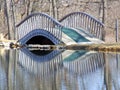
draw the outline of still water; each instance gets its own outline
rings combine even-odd
[[[44,52],[42,51],[29,50],[25,48],[23,49],[16,50],[12,49],[10,50],[6,50],[3,48],[4,49],[0,49],[0,90],[120,90],[120,59],[120,55],[116,53],[106,53],[91,51],[84,51],[64,50],[57,50]]]

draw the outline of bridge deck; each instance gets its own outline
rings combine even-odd
[[[66,36],[70,37],[72,39],[71,44],[74,44],[74,42],[76,42],[76,44],[104,43],[103,41],[97,38],[86,32],[84,32],[84,30],[80,29],[79,30],[74,28],[62,28],[62,31],[65,35],[62,38],[64,38]],[[70,43],[65,41],[65,42],[62,40],[67,45]],[[75,41],[73,42],[73,41]]]

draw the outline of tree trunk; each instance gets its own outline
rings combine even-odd
[[[102,21],[105,25],[106,23],[106,21],[105,21],[107,17],[107,0],[102,0],[103,8],[103,14]]]
[[[57,0],[53,0],[54,2],[54,18],[57,19],[58,19],[58,15],[57,4]]]
[[[6,20],[8,28],[8,39],[15,39],[15,35],[14,37],[15,33],[15,21],[13,7],[13,1],[11,0],[5,0],[5,10],[6,14],[5,12],[6,18]]]
[[[50,11],[49,12],[50,16],[54,17],[53,16],[53,5],[52,0],[50,0]]]
[[[51,16],[56,19],[58,19],[58,15],[57,6],[57,1],[55,0],[50,0],[50,16]]]

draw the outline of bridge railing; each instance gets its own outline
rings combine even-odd
[[[16,26],[16,31],[17,29],[16,34],[16,39],[19,40],[32,31],[37,29],[38,30],[45,30],[49,32],[50,34],[54,35],[54,38],[55,36],[58,40],[58,45],[61,41],[62,35],[61,27],[62,29],[62,27],[59,22],[54,19],[46,14],[42,13],[36,13],[32,14],[27,17],[17,25]]]
[[[61,24],[67,27],[71,27],[79,29],[82,29],[86,31],[96,37],[102,40],[104,40],[104,27],[103,23],[102,23],[88,14],[87,14],[83,12],[74,12],[72,13],[71,13],[65,16],[60,20],[58,20],[62,23]]]

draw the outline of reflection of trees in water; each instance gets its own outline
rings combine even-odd
[[[9,89],[13,90],[14,85],[13,84],[15,77],[14,72],[15,74],[15,64],[16,66],[15,62],[16,58],[15,59],[16,55],[16,50],[10,50],[0,49],[0,59],[1,57],[0,62],[0,89],[5,90],[9,90]]]
[[[116,88],[114,89],[118,90],[119,86],[119,68],[118,70],[119,65],[119,63],[117,68],[117,66],[116,57],[109,54],[105,54],[106,58],[105,62],[104,59],[104,57],[102,53],[91,53],[86,55],[88,56],[83,56],[76,59],[77,60],[70,61],[64,62],[66,61],[62,61],[62,57],[61,54],[54,57],[53,60],[42,62],[34,61],[29,61],[30,60],[27,58],[21,59],[19,58],[21,60],[16,59],[18,57],[16,53],[17,52],[13,50],[11,51],[5,51],[5,53],[0,55],[1,60],[0,61],[0,89],[4,88],[5,89],[17,90],[21,89],[23,90],[27,89],[31,90],[35,89],[52,90],[62,90],[63,88],[67,90],[81,90],[79,89],[86,90],[91,90],[94,88],[89,86],[91,86],[91,85],[97,88],[99,85],[99,90],[103,90],[101,89],[104,88],[104,84],[106,85],[108,89],[112,90],[112,88]],[[25,62],[24,65],[22,62],[20,66],[20,61]],[[19,63],[16,63],[16,60],[18,60]],[[29,64],[27,64],[28,62],[28,60],[29,62]],[[25,68],[25,64],[27,65]],[[108,68],[104,68],[104,66],[106,67]],[[24,61],[25,59],[27,60],[25,61]],[[1,50],[0,52],[1,54]],[[105,82],[104,80],[105,78]]]
[[[73,83],[74,81],[74,84],[76,84],[71,87],[76,89],[74,90],[94,90],[98,89],[97,86],[99,86],[99,88],[101,90],[100,88],[102,88],[102,85],[101,85],[103,82],[103,76],[104,76],[102,72],[103,72],[104,60],[103,53],[90,53],[84,56],[80,57],[76,60],[68,62],[62,62],[64,63],[64,67],[66,71],[67,77],[69,76],[69,78],[64,77],[67,78],[64,80],[67,80],[66,84],[69,84],[71,83],[72,86]],[[95,87],[90,87],[93,86]],[[65,85],[67,86],[69,85]],[[74,87],[75,86],[77,87]]]
[[[27,59],[27,58],[22,61],[27,62],[25,63],[21,63],[23,62],[19,61],[24,67],[20,70],[23,71],[19,73],[19,75],[23,73],[26,75],[28,74],[27,78],[28,82],[33,82],[37,80],[37,82],[39,82],[42,87],[42,88],[46,89],[51,88],[51,90],[56,90],[57,88],[61,88],[63,87],[69,90],[71,89],[80,88],[79,85],[78,78],[81,78],[81,76],[79,75],[83,74],[87,76],[88,74],[88,77],[90,72],[93,73],[99,68],[103,66],[104,62],[102,55],[103,54],[96,54],[96,52],[94,56],[94,54],[90,54],[84,55],[81,57],[83,58],[79,57],[75,60],[66,63],[70,67],[66,67],[64,61],[62,61],[61,55],[58,55],[52,60],[44,62],[37,62],[33,60]],[[79,66],[81,65],[82,68],[80,69],[83,71],[76,71],[81,68]],[[26,80],[23,77],[22,81]],[[24,61],[25,60],[29,60],[29,63],[28,61]],[[89,69],[91,70],[87,69],[87,65]],[[48,88],[43,86],[48,86]],[[102,59],[103,61],[103,62],[101,61]],[[22,69],[24,68],[25,70]],[[31,77],[32,74],[32,79]],[[21,60],[20,58],[19,60]],[[71,72],[72,70],[72,74]],[[25,56],[24,57],[25,59]],[[99,61],[96,61],[97,60]],[[83,72],[84,71],[86,72]],[[84,80],[85,82],[85,79]]]
[[[120,73],[120,69],[119,71],[120,63],[120,55],[118,54],[105,54],[106,57],[105,62],[104,72],[105,74],[104,73],[105,77],[104,75],[106,87],[107,90],[114,90],[112,89],[116,90],[119,90],[120,88],[120,77],[119,79],[120,75],[119,77]]]
[[[2,86],[4,86],[3,89],[6,87],[7,87],[7,74],[6,74],[8,63],[5,61],[7,60],[6,56],[5,52],[6,54],[5,50],[1,49],[0,50],[0,88],[1,90]]]

